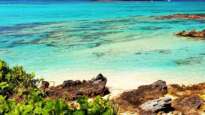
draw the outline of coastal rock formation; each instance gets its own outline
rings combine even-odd
[[[165,81],[160,80],[151,84],[139,86],[138,88],[133,90],[124,92],[117,97],[112,100],[119,108],[119,112],[126,112],[135,113],[141,115],[165,115],[169,114],[174,115],[201,115],[201,113],[205,113],[205,102],[204,104],[205,96],[205,83],[202,83],[189,86],[174,84],[167,85]],[[110,92],[106,86],[107,80],[101,73],[96,78],[87,81],[85,80],[81,81],[77,80],[76,81],[70,80],[65,81],[60,85],[53,87],[49,87],[49,83],[45,81],[43,82],[41,87],[46,93],[49,98],[62,98],[68,101],[72,101],[82,96],[94,97],[98,95],[104,96]]]
[[[199,19],[205,19],[205,14],[172,14],[174,15],[170,15],[157,17],[157,19],[193,19],[191,20],[196,19],[194,20]]]
[[[187,31],[189,32],[185,31],[179,32],[175,35],[186,37],[190,37],[195,38],[201,40],[205,40],[205,30],[199,31],[191,30],[193,31]]]
[[[131,112],[135,112],[140,115],[165,115],[169,114],[174,115],[201,115],[201,113],[205,113],[205,102],[204,104],[205,96],[205,83],[201,83],[189,86],[181,85],[183,86],[181,86],[177,84],[166,85],[166,82],[162,81],[157,81],[152,84],[148,85],[141,86],[137,89],[125,92],[124,92],[118,97],[113,101],[119,105],[120,111],[121,112],[127,112],[127,111]]]
[[[44,90],[50,87],[48,86],[50,85],[48,81],[42,81],[40,88]]]
[[[156,112],[168,109],[171,110],[172,109],[171,106],[171,100],[173,100],[169,97],[163,97],[163,98],[152,100],[146,102],[141,105],[140,107],[143,111],[147,111],[156,113]]]
[[[145,102],[149,100],[157,99],[164,96],[167,92],[167,86],[165,81],[162,81],[160,80],[153,83],[154,84],[140,86],[139,88],[134,90],[125,92],[120,95],[116,100],[116,103],[118,103],[123,112],[124,111],[132,109],[130,110],[134,111],[138,111],[139,113],[139,106]]]
[[[204,101],[198,96],[190,96],[186,97],[181,97],[175,100],[172,104],[172,105],[175,109],[176,110],[177,110],[187,115],[200,115],[200,114],[199,110],[202,105],[203,105]]]
[[[76,81],[70,80],[64,81],[63,84],[54,87],[50,87],[46,89],[46,93],[48,97],[53,98],[64,98],[66,100],[74,100],[81,96],[85,96],[92,97],[99,95],[103,96],[107,94],[109,94],[109,90],[106,86],[107,80],[102,74],[99,74],[97,77],[91,80],[86,81],[86,80],[81,81],[77,80]]]
[[[181,97],[193,95],[204,95],[205,93],[205,83],[200,83],[198,84],[197,84],[189,86],[181,85],[181,86],[177,84],[172,84],[168,86],[168,87],[169,91],[168,89],[169,94],[170,94],[177,97]]]

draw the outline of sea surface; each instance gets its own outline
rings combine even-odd
[[[90,71],[98,71],[103,73],[105,71],[133,73],[138,72],[153,72],[162,73],[160,77],[149,76],[150,79],[159,79],[176,80],[181,81],[185,80],[201,82],[205,81],[205,41],[184,38],[176,36],[175,33],[184,30],[200,30],[205,29],[205,20],[169,19],[163,19],[156,18],[160,16],[180,13],[185,14],[205,13],[205,2],[65,2],[57,3],[53,2],[31,3],[5,3],[0,3],[0,58],[6,61],[11,65],[23,65],[27,71],[33,71],[40,75],[44,75],[48,78],[50,77],[45,75],[50,72],[58,73],[63,70],[71,72]],[[138,76],[141,80],[144,76]],[[129,77],[128,73],[125,77]]]

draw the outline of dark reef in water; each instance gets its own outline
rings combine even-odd
[[[205,30],[199,31],[191,30],[193,31],[185,31],[179,32],[175,35],[179,36],[186,37],[194,38],[198,40],[205,40]]]
[[[155,19],[166,19],[164,20],[171,19],[185,19],[194,20],[198,20],[203,19],[201,20],[205,19],[205,14],[203,13],[201,14],[175,14],[163,16],[158,17]]]

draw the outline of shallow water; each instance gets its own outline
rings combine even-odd
[[[205,81],[205,41],[187,39],[175,36],[175,32],[194,29],[198,30],[205,29],[205,20],[160,20],[155,18],[156,16],[181,13],[205,13],[205,2],[113,2],[107,3],[85,2],[83,3],[75,3],[27,4],[20,3],[16,4],[0,4],[0,57],[13,65],[20,64],[30,71],[35,71],[40,74],[43,74],[60,70],[81,71],[99,71],[101,72],[109,70],[117,72],[128,72],[153,71],[165,74],[169,74],[166,79],[177,79],[181,80],[188,79],[199,81]],[[150,79],[158,79],[158,77],[150,76]]]

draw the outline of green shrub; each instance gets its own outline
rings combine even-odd
[[[89,101],[84,99],[79,99],[84,102],[82,103],[78,103],[80,104],[80,108],[72,108],[68,106],[70,105],[60,99],[58,100],[46,99],[40,96],[39,96],[37,100],[35,99],[36,97],[35,96],[31,98],[29,99],[31,100],[25,100],[17,103],[15,100],[9,99],[4,98],[6,97],[0,96],[0,114],[7,115],[116,115],[116,111],[114,111],[113,107],[109,101],[107,101],[99,97],[96,97],[93,101]],[[84,105],[86,102],[86,106]]]
[[[44,94],[43,90],[42,90],[37,87],[37,83],[41,82],[43,80],[38,79],[34,79],[35,75],[34,74],[30,74],[25,71],[22,66],[16,66],[12,68],[9,67],[6,62],[0,60],[0,115],[116,115],[117,113],[113,105],[109,100],[101,98],[102,97],[97,97],[91,101],[86,97],[82,97],[77,100],[76,102],[79,106],[78,108],[70,106],[70,102],[65,102],[65,101],[61,99],[56,99],[58,100],[51,99]]]
[[[111,101],[101,98],[103,97],[98,96],[94,99],[92,100],[94,101],[89,102],[87,97],[82,97],[77,100],[77,101],[80,105],[80,110],[84,112],[87,115],[115,115],[116,113],[115,109],[114,111],[114,106],[109,102]]]
[[[34,79],[35,75],[33,74],[26,73],[22,66],[16,66],[10,69],[6,62],[0,60],[0,95],[3,95],[8,97],[13,95],[13,94],[21,96],[22,95],[26,92],[30,91],[32,89],[37,88],[37,83],[38,83],[42,80],[38,79]]]

